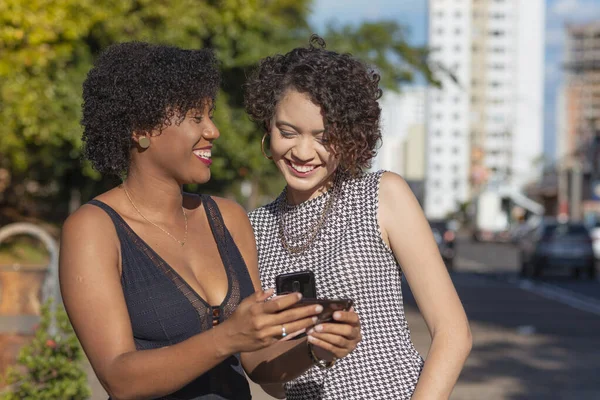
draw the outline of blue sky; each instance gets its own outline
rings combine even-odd
[[[546,0],[545,55],[545,67],[544,148],[544,153],[551,158],[554,158],[556,118],[556,93],[562,79],[562,74],[560,65],[563,54],[564,39],[563,30],[565,23],[584,22],[593,19],[600,19],[600,0]],[[351,23],[359,23],[366,20],[394,19],[409,29],[411,43],[421,45],[426,43],[427,0],[314,0],[313,11],[311,22],[319,31],[329,20],[340,24]]]

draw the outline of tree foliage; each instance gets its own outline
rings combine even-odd
[[[42,0],[5,0],[0,3],[0,164],[0,171],[10,171],[11,183],[0,197],[0,204],[39,210],[40,199],[45,204],[59,204],[46,210],[59,212],[58,220],[65,216],[67,202],[75,188],[84,200],[115,183],[100,176],[80,161],[81,151],[81,85],[94,59],[102,49],[113,43],[130,40],[139,40],[176,45],[186,48],[212,47],[221,61],[224,80],[215,117],[222,136],[215,144],[213,179],[204,190],[222,194],[237,192],[242,181],[252,181],[255,192],[272,192],[278,181],[273,165],[262,157],[259,146],[262,134],[243,112],[241,86],[250,69],[264,56],[306,44],[311,31],[308,21],[311,4],[310,0]],[[397,88],[400,83],[413,80],[415,71],[433,82],[433,76],[426,63],[427,50],[408,46],[403,29],[394,22],[369,23],[358,26],[329,27],[326,34],[329,49],[356,54],[380,69],[385,87]]]

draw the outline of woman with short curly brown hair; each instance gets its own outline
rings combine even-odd
[[[321,399],[448,399],[470,349],[471,339],[467,318],[439,253],[428,223],[406,182],[398,175],[383,171],[366,173],[380,138],[379,75],[350,55],[326,50],[322,38],[313,35],[309,46],[264,59],[246,84],[246,109],[251,118],[264,128],[262,153],[274,162],[286,180],[287,186],[275,201],[252,212],[250,216],[257,242],[261,282],[269,287],[280,274],[310,269],[316,277],[318,296],[328,298],[351,298],[360,317],[363,339],[353,353],[336,363],[336,346],[325,340],[332,334],[344,337],[346,328],[335,324],[320,324],[310,330],[307,345],[321,362],[301,376],[279,388],[288,400]],[[401,283],[405,274],[432,335],[432,345],[425,363],[413,346],[404,313]]]

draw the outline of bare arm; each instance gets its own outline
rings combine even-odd
[[[311,325],[314,312],[303,307],[298,314],[292,310],[278,312],[299,300],[289,296],[280,298],[277,302],[263,303],[270,293],[258,292],[242,303],[239,310],[229,320],[215,328],[172,346],[151,350],[137,351],[134,344],[132,330],[120,281],[120,258],[118,240],[112,222],[103,211],[92,206],[84,206],[65,222],[62,233],[60,260],[60,283],[65,306],[78,337],[101,383],[113,399],[149,399],[172,393],[212,368],[234,353],[262,348],[275,342],[279,323],[289,323],[295,330]]]
[[[471,333],[466,315],[452,282],[440,255],[429,225],[409,187],[401,177],[392,173],[385,173],[382,179],[380,189],[380,205],[378,217],[384,241],[388,243],[402,268],[432,337],[432,343],[420,378],[412,399],[448,399],[458,378],[472,345]]]
[[[281,341],[276,344],[254,352],[242,353],[241,357],[244,368],[252,380],[263,385],[266,391],[275,396],[282,395],[281,383],[289,381],[299,376],[314,364],[309,355],[307,339]],[[353,312],[341,312],[336,316],[337,324],[322,324],[323,331],[311,333],[310,338],[315,347],[315,353],[321,358],[328,359],[333,355],[338,358],[342,358],[355,349],[361,337],[358,316]],[[245,261],[256,291],[261,292],[256,245],[252,228],[244,210],[236,204],[223,199],[216,199],[224,215],[224,219]],[[294,332],[288,328],[288,332]]]

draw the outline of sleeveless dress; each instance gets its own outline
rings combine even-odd
[[[418,381],[424,362],[412,343],[404,312],[401,286],[402,272],[391,250],[383,241],[377,219],[379,186],[383,171],[366,173],[356,178],[343,175],[332,189],[322,195],[295,206],[286,205],[285,190],[275,201],[252,212],[250,218],[257,242],[261,280],[264,288],[274,287],[276,275],[301,270],[312,270],[315,274],[318,298],[351,298],[360,317],[363,338],[354,352],[337,362],[332,368],[323,370],[314,366],[301,376],[285,385],[287,400],[325,399],[329,400],[372,399],[410,399]],[[281,245],[279,217],[284,212],[285,230],[294,234],[307,231],[323,213],[331,193],[335,193],[330,212],[313,244],[300,255],[292,255]]]
[[[122,271],[121,283],[131,322],[136,349],[141,350],[155,349],[176,344],[210,329],[230,316],[242,300],[255,291],[245,263],[223,220],[217,205],[210,196],[200,195],[228,278],[228,292],[222,304],[213,307],[197,294],[172,267],[168,264],[143,240],[137,235],[117,212],[106,204],[98,200],[93,200],[88,203],[102,208],[112,219],[121,245]],[[159,398],[163,400],[236,399],[251,399],[250,389],[241,364],[239,354],[230,357],[176,392]]]

